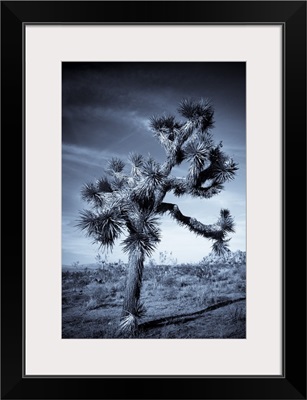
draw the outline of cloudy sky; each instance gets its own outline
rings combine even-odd
[[[225,184],[225,190],[220,194],[208,200],[186,196],[178,198],[168,195],[166,201],[175,202],[185,215],[193,216],[205,224],[214,223],[217,219],[221,208],[228,208],[234,217],[236,231],[230,242],[230,250],[245,250],[245,213],[246,167],[245,94],[245,63],[172,62],[142,63],[138,62],[70,63],[64,62],[62,66],[62,263],[70,266],[76,260],[82,264],[94,262],[98,251],[98,245],[93,245],[91,239],[75,228],[78,212],[88,206],[81,200],[80,191],[83,183],[93,181],[102,176],[108,159],[115,156],[125,160],[130,152],[137,152],[145,155],[149,153],[159,161],[164,160],[164,151],[150,131],[148,122],[151,115],[177,115],[178,103],[184,98],[209,98],[215,109],[215,126],[213,133],[217,143],[222,140],[224,152],[233,157],[240,167],[235,180]],[[161,217],[162,239],[153,257],[158,261],[160,252],[168,251],[179,262],[198,262],[210,252],[211,242],[202,237],[197,237],[168,217]],[[111,253],[106,254],[108,261],[126,260],[126,255],[121,252],[120,241]],[[175,172],[177,176],[186,172],[183,167]]]

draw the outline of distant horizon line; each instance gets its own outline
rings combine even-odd
[[[222,259],[223,255],[219,256],[212,253],[214,252],[210,252],[210,253],[206,255],[201,259],[197,261],[183,261],[181,262],[177,260],[176,262],[166,262],[164,263],[156,260],[152,258],[148,258],[145,262],[144,264],[146,264],[152,260],[158,265],[170,265],[191,264],[196,264],[200,262],[205,258],[209,256],[221,257]],[[74,260],[71,264],[63,263],[62,264],[62,269],[63,267],[72,268],[77,268],[96,265],[99,265],[99,262],[86,262],[80,263],[77,259],[75,262]],[[123,264],[128,264],[128,261],[126,262],[120,259],[112,261],[105,261],[107,265],[108,264],[119,264],[120,262]],[[246,255],[246,250],[236,249],[238,250],[233,251],[229,250],[231,254],[234,254],[238,252],[245,253]],[[74,263],[78,263],[77,265],[73,266]]]

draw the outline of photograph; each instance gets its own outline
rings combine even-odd
[[[246,339],[246,62],[62,62],[62,339],[124,339]]]
[[[2,187],[13,194],[2,197],[1,322],[1,399],[229,399],[306,399],[306,132],[306,1],[127,1],[6,1],[1,2],[1,141],[3,152]],[[12,159],[18,161],[17,174],[7,167]],[[21,240],[14,240],[12,226],[21,231]],[[12,241],[18,245],[12,254]]]

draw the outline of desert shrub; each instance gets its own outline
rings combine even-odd
[[[91,279],[89,275],[87,274],[84,275],[79,278],[78,284],[81,286],[85,286],[88,285],[91,281]]]
[[[179,284],[181,288],[188,286],[189,286],[188,281],[187,283],[186,279],[183,278],[185,277],[181,277],[180,280]]]
[[[91,310],[95,309],[98,305],[97,299],[94,299],[93,297],[89,297],[91,298],[85,302],[84,307],[87,310]]]
[[[180,275],[192,275],[193,273],[193,265],[191,264],[180,264],[177,268],[177,273]]]
[[[176,282],[177,284],[175,277],[171,276],[165,276],[163,279],[163,285],[169,287],[171,287],[176,286]]]
[[[243,308],[234,304],[230,306],[230,308],[229,315],[233,322],[245,321],[246,319],[246,313],[245,308]]]
[[[62,271],[62,279],[64,280],[68,280],[70,276],[70,272],[68,271]]]
[[[218,303],[223,302],[229,300],[229,297],[226,295],[225,295],[219,294],[221,295],[217,295],[215,298],[215,302]]]
[[[118,287],[117,284],[112,284],[109,291],[110,296],[115,297],[118,291]]]
[[[220,282],[220,287],[224,289],[227,288],[228,284],[227,280],[224,280]]]
[[[117,289],[119,292],[123,292],[126,286],[126,275],[122,276],[121,276],[117,282]]]
[[[155,278],[156,272],[156,265],[152,263],[150,263],[144,267],[143,277],[144,281],[150,281]]]
[[[164,278],[163,274],[159,273],[157,273],[153,280],[153,288],[154,290],[158,288],[159,286],[163,284],[163,280]]]
[[[99,302],[103,302],[106,298],[107,296],[108,298],[108,293],[105,287],[104,286],[100,286],[96,288],[90,293],[91,297],[95,299]]]
[[[176,288],[172,287],[170,289],[169,287],[165,294],[165,296],[164,296],[166,300],[173,300],[178,298],[178,290]]]
[[[122,275],[126,273],[126,272],[125,268],[121,265],[117,263],[113,263],[108,265],[108,269],[106,270],[105,279],[106,280],[118,280]]]
[[[91,310],[103,305],[105,301],[109,294],[106,289],[105,287],[101,286],[94,288],[88,296],[84,304],[85,309],[87,310]]]
[[[245,266],[241,266],[239,273],[240,279],[245,280],[246,280],[246,270]]]
[[[229,270],[225,269],[221,269],[218,273],[217,276],[219,280],[220,281],[224,281],[228,280],[229,276]]]
[[[242,293],[246,293],[246,282],[244,281],[239,281],[241,282],[237,282],[236,285],[236,290]]]
[[[204,306],[203,305],[203,291],[200,291],[200,289],[198,285],[187,285],[189,286],[180,287],[179,290],[175,290],[177,291],[177,296],[180,302],[182,302],[184,306],[188,305],[188,304],[194,308],[195,306],[200,307]]]
[[[206,279],[210,278],[212,274],[212,268],[209,264],[199,263],[199,264],[194,266],[192,269],[193,273],[199,280]]]

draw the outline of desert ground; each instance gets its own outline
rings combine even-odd
[[[141,297],[142,308],[140,313],[139,326],[139,331],[135,338],[169,339],[173,338],[182,339],[204,338],[209,339],[234,338],[241,339],[246,337],[246,268],[245,253],[239,251],[230,255],[227,259],[209,256],[196,264],[157,264],[151,260],[145,264]],[[127,270],[127,265],[120,261],[116,263],[94,264],[86,266],[63,266],[62,279],[62,338],[122,338],[119,327]]]

